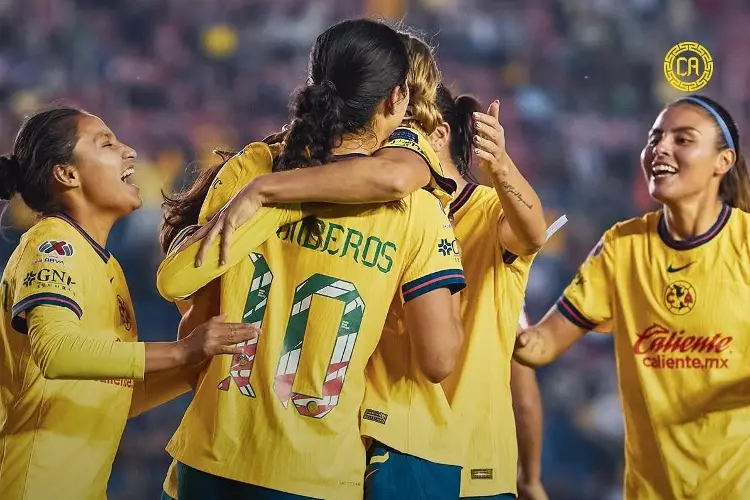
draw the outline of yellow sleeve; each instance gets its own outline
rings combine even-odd
[[[436,153],[425,136],[416,129],[405,127],[399,127],[394,131],[386,142],[380,149],[391,148],[401,148],[408,149],[420,155],[430,168],[431,174],[431,180],[429,185],[424,187],[440,200],[443,206],[447,208],[452,200],[457,187],[455,181],[444,176],[444,172],[442,166]]]
[[[168,248],[166,254],[168,255],[174,252],[180,245],[202,227],[196,223],[195,225],[191,225],[184,228],[180,231],[177,234],[173,239]]]
[[[578,327],[589,330],[593,330],[599,325],[612,319],[610,284],[614,282],[615,259],[614,254],[614,228],[608,230],[590,253],[586,260],[580,267],[572,282],[568,285],[556,305],[559,311],[570,321]]]
[[[175,369],[152,373],[147,374],[143,381],[138,381],[135,385],[131,404],[130,415],[131,418],[139,415],[144,412],[169,401],[190,391],[192,388],[189,381],[192,372],[188,371],[184,368],[180,367]]]
[[[412,194],[412,219],[409,233],[411,254],[403,276],[401,290],[405,303],[437,288],[448,287],[454,294],[465,288],[466,284],[461,263],[459,247],[450,222],[440,202],[424,191],[418,191]]]
[[[232,199],[241,190],[254,179],[259,176],[272,173],[273,159],[273,150],[263,142],[256,142],[248,145],[238,154],[226,162],[217,175],[202,205],[198,221],[199,225],[204,225]]]
[[[28,241],[14,273],[11,320],[13,328],[21,333],[27,333],[28,329],[26,318],[27,313],[34,308],[43,305],[54,306],[70,310],[79,320],[85,312],[85,297],[91,290],[86,290],[88,274],[86,259],[78,253],[77,249],[54,230],[47,236],[51,239],[38,241],[42,238],[33,238]]]
[[[218,239],[208,251],[206,262],[199,268],[194,267],[193,263],[200,245],[199,241],[184,250],[168,255],[157,270],[157,287],[164,298],[171,301],[182,299],[188,297],[217,277],[273,236],[281,226],[301,220],[304,216],[300,204],[291,204],[262,208],[248,221],[234,232],[230,246],[230,256],[228,264],[222,268],[218,267],[219,244]],[[229,160],[219,172],[203,203],[199,217],[199,223],[204,224],[254,178],[272,172],[273,152],[266,143],[253,143],[244,148],[242,152]],[[171,245],[174,250],[179,245]]]
[[[63,308],[52,305],[41,305],[27,311],[26,317],[32,357],[46,379],[71,379],[86,380],[109,379],[143,379],[145,368],[145,344],[141,342],[125,342],[97,338],[89,334],[82,334],[80,321],[76,314],[67,308]]]
[[[229,269],[240,262],[272,236],[280,227],[300,220],[303,216],[300,205],[285,205],[276,207],[262,207],[253,217],[234,232],[231,239],[227,264],[219,267],[219,250],[220,240],[216,239],[206,253],[206,259],[201,267],[195,267],[194,263],[201,241],[197,241],[185,249],[167,256],[160,266],[157,273],[157,288],[162,296],[169,301],[181,300],[193,294],[216,278],[222,275]]]

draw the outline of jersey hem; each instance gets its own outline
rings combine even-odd
[[[403,454],[425,460],[440,465],[455,466],[463,469],[463,466],[454,460],[447,458],[449,456],[455,456],[455,453],[446,454],[444,457],[439,454],[431,453],[432,448],[428,445],[424,450],[417,446],[402,446],[394,445],[394,440],[390,439],[388,435],[381,435],[377,432],[362,432],[362,437],[369,438]]]
[[[246,477],[242,477],[235,474],[226,474],[222,468],[226,464],[201,459],[191,460],[181,457],[182,453],[177,452],[168,446],[166,450],[169,455],[174,459],[188,466],[203,472],[243,483],[270,489],[275,491],[308,497],[335,500],[361,500],[362,496],[362,489],[364,485],[365,461],[363,456],[362,476],[358,479],[361,483],[362,488],[353,488],[351,494],[332,495],[331,490],[334,486],[324,489],[323,488],[311,487],[308,491],[304,491],[287,487],[287,489],[281,490],[278,486],[264,480],[250,480]],[[294,481],[287,481],[286,485],[293,482],[303,483],[302,479]]]

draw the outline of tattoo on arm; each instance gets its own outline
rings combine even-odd
[[[513,196],[528,209],[532,209],[532,205],[527,202],[522,196],[519,190],[506,181],[502,181],[501,186],[504,190]]]

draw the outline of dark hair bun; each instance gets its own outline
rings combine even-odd
[[[0,156],[0,200],[9,200],[18,192],[21,177],[20,164],[14,156],[7,157],[9,156]]]

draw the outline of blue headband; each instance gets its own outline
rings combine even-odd
[[[706,110],[712,115],[719,126],[730,149],[736,151],[735,145],[726,123],[715,109],[710,105],[697,97],[689,96],[680,99],[676,102],[687,101],[697,104]]]

